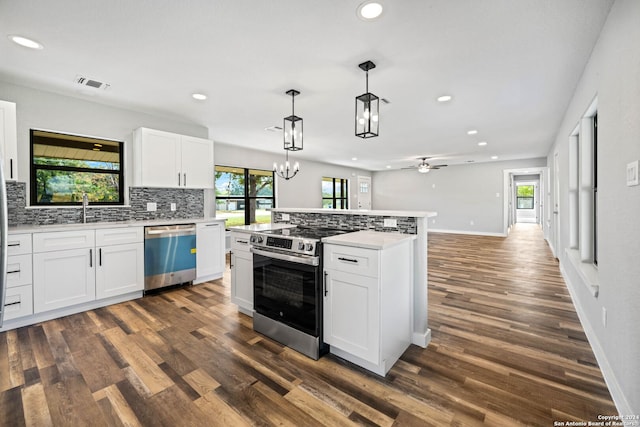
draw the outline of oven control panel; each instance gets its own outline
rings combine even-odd
[[[289,252],[313,256],[319,256],[316,252],[317,246],[316,241],[304,239],[297,237],[285,237],[255,234],[253,234],[250,239],[251,244],[255,247],[262,248],[270,248],[287,251]]]

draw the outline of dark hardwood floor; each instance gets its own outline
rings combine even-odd
[[[429,237],[429,320],[433,340],[426,350],[412,345],[384,379],[330,355],[316,362],[253,332],[250,318],[239,314],[230,300],[228,269],[225,279],[160,294],[11,331],[0,333],[0,425],[7,426],[121,426],[203,426],[282,425],[286,426],[343,425],[416,426],[507,426],[520,425],[553,426],[555,421],[597,421],[597,415],[617,413],[555,262],[536,225],[519,224],[508,238],[500,238],[433,233]]]

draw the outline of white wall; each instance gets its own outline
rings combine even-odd
[[[356,184],[358,175],[371,176],[369,171],[360,170],[301,159],[297,159],[296,153],[291,153],[290,158],[292,166],[297,160],[300,164],[300,172],[293,178],[288,181],[278,177],[276,181],[277,207],[322,208],[322,198],[321,183],[322,177],[328,177],[349,179],[349,191],[350,195],[349,208],[354,208],[357,204]],[[273,168],[274,161],[279,164],[284,162],[284,152],[276,154],[268,152],[244,148],[215,142],[215,165],[232,166],[269,170]]]
[[[546,166],[546,158],[454,165],[422,174],[414,170],[402,170],[375,172],[373,176],[372,191],[373,205],[375,209],[436,211],[439,215],[429,221],[429,228],[437,230],[495,235],[502,235],[504,227],[504,170],[533,167]]]
[[[640,296],[640,186],[627,187],[625,183],[626,163],[640,159],[640,35],[640,0],[616,0],[564,117],[554,145],[548,156],[549,165],[557,151],[560,160],[559,181],[560,225],[559,248],[557,254],[583,324],[620,412],[624,414],[640,414]],[[565,251],[569,246],[568,184],[569,176],[569,136],[596,96],[598,100],[598,187],[599,201],[598,230],[599,260],[597,272],[600,293],[595,298],[586,285],[584,277]],[[604,327],[602,309],[607,309],[607,321]]]
[[[133,130],[139,127],[147,127],[199,137],[208,137],[208,128],[192,123],[187,123],[126,109],[113,107],[108,105],[35,89],[0,81],[0,99],[17,103],[18,173],[18,181],[27,183],[27,195],[29,191],[30,163],[30,129],[35,128],[121,140],[125,142],[125,188],[131,184],[127,177],[131,174],[132,151],[131,143]]]

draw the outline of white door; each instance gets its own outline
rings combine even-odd
[[[375,278],[353,274],[335,270],[325,270],[325,286],[326,286],[323,311],[324,315],[324,341],[332,346],[365,360],[375,364],[379,364],[380,344],[380,304],[378,280]]]
[[[181,181],[181,186],[188,188],[214,188],[213,142],[210,140],[200,138],[183,136],[181,140],[182,141],[181,152],[181,170],[182,174]]]
[[[196,234],[196,266],[197,276],[196,283],[207,280],[222,275],[224,268],[224,230],[221,223],[212,223],[210,224],[198,224]]]
[[[4,174],[6,180],[17,180],[17,135],[16,112],[16,104],[11,102],[4,101],[0,101],[0,158],[4,160]]]
[[[371,210],[371,177],[363,176],[358,176],[357,183],[357,209]]]
[[[97,298],[105,298],[125,294],[130,292],[141,291],[144,289],[144,243],[133,243],[120,245],[108,246],[97,248],[96,292]]]
[[[33,261],[34,269],[33,274],[34,312],[38,313],[95,300],[95,250],[91,248],[76,249],[33,254]]]
[[[175,188],[174,187],[182,186],[182,178],[179,167],[180,163],[180,136],[175,134],[148,129],[142,129],[143,135],[141,139],[141,181],[142,186]]]

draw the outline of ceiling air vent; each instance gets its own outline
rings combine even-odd
[[[83,76],[77,75],[74,81],[79,84],[84,86],[88,86],[93,88],[107,90],[110,86],[109,84],[92,79]]]
[[[282,131],[283,128],[279,126],[270,126],[265,128],[266,131],[277,132]]]

